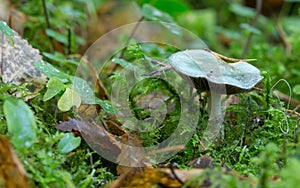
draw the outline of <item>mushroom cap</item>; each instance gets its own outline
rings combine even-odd
[[[184,50],[186,51],[181,51],[174,54],[169,57],[170,64],[174,68],[176,72],[185,77],[189,77],[193,82],[196,88],[201,90],[208,91],[214,91],[214,92],[231,94],[243,92],[252,90],[255,85],[260,82],[263,78],[260,74],[260,70],[248,63],[242,61],[228,64],[223,61],[210,52],[206,50]]]

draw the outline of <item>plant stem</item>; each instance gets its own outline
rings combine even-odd
[[[44,13],[46,22],[47,29],[51,29],[51,26],[49,17],[47,8],[46,3],[46,1],[44,0],[42,0]],[[53,50],[55,50],[55,46],[53,42],[53,39],[50,35],[49,37],[52,49]]]

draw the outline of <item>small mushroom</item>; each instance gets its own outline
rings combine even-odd
[[[202,50],[188,50],[177,52],[169,57],[170,64],[173,69],[183,77],[192,81],[196,89],[209,92],[209,118],[208,129],[211,135],[215,138],[222,132],[222,140],[224,136],[223,131],[221,101],[221,94],[234,94],[252,90],[256,84],[260,82],[263,78],[260,74],[260,70],[248,63],[244,60],[231,59],[206,49]],[[226,64],[225,60],[233,61],[234,63]]]
[[[221,133],[222,141],[224,136],[224,128],[222,122],[222,117],[221,98],[222,94],[233,94],[250,91],[254,88],[254,86],[260,82],[263,78],[260,74],[259,69],[246,62],[251,61],[255,59],[249,59],[245,60],[229,58],[207,49],[201,50],[187,50],[178,52],[170,56],[169,59],[170,64],[168,65],[160,63],[161,68],[155,71],[145,74],[145,76],[151,76],[159,74],[161,72],[173,69],[180,75],[187,80],[191,80],[194,87],[199,90],[208,92],[209,101],[208,105],[209,113],[208,131],[209,135],[206,139],[211,141],[212,139],[217,137]],[[228,64],[225,60],[229,61],[234,63]]]

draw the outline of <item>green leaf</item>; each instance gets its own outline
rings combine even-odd
[[[0,21],[0,31],[4,33],[4,35],[6,35],[13,46],[14,44],[14,42],[12,38],[14,35],[13,31],[12,30],[7,24],[7,23],[1,20]]]
[[[259,29],[258,29],[246,23],[244,23],[239,26],[244,29],[245,29],[250,32],[255,34],[259,34],[260,36],[261,32]]]
[[[143,6],[141,10],[140,8],[140,12],[142,16],[149,20],[156,21],[161,21],[171,23],[175,23],[172,17],[168,14],[164,12],[163,12],[149,4],[143,4]]]
[[[108,113],[114,114],[117,113],[117,110],[115,106],[109,101],[105,100],[101,100],[95,97],[94,94],[93,90],[90,87],[86,81],[81,78],[77,77],[71,77],[71,81],[75,90],[77,91],[80,96],[82,100],[82,104],[99,104],[102,108],[102,109]]]
[[[74,106],[79,107],[81,103],[81,99],[77,92],[76,91],[69,88],[67,88],[63,95],[61,97],[58,102],[58,108],[63,112],[68,111]]]
[[[43,98],[43,101],[46,101],[50,99],[65,89],[65,86],[61,80],[56,77],[52,77],[52,79],[51,77],[47,84],[47,88],[48,88],[46,93],[45,94]]]
[[[108,113],[112,114],[116,114],[117,113],[117,109],[116,108],[111,102],[107,100],[103,100],[96,98],[95,102],[97,103],[95,104],[99,104],[102,108],[102,109]]]
[[[66,133],[61,139],[58,144],[58,151],[61,153],[66,153],[70,152],[75,149],[79,146],[81,142],[81,138],[79,137],[75,137],[73,133]]]
[[[68,34],[67,32],[63,34],[59,32],[55,31],[51,29],[46,29],[46,34],[51,37],[64,44],[66,45],[64,46],[68,46],[70,42],[71,43],[75,43],[81,45],[85,44],[85,40],[84,39],[80,37],[75,35],[72,30],[71,33],[71,39],[69,42],[68,38]]]
[[[293,91],[296,95],[300,95],[300,84],[297,85],[293,87]]]
[[[66,45],[68,45],[68,42],[67,35],[64,35],[59,32],[57,32],[51,29],[46,29],[46,33],[48,36],[53,38],[62,43]]]
[[[8,128],[8,132],[12,137],[11,141],[16,148],[30,147],[36,139],[36,125],[33,113],[27,104],[23,101],[19,99],[13,98],[12,97],[6,99],[3,106],[5,116],[7,123]]]
[[[51,53],[43,52],[43,55],[53,61],[61,63],[68,63],[76,65],[80,64],[78,62],[72,59],[66,59],[66,57],[62,54],[58,52],[53,53],[55,54]]]
[[[38,62],[34,62],[33,64],[37,69],[43,73],[49,78],[56,77],[62,81],[64,83],[68,82],[70,76],[57,69],[50,64],[44,61],[40,61]]]
[[[95,99],[94,92],[86,81],[81,78],[77,77],[71,77],[70,79],[72,83],[74,88],[78,93],[81,97],[82,99],[82,103],[85,104],[95,104]]]
[[[125,68],[129,69],[130,70],[135,70],[135,67],[129,62],[123,59],[119,58],[113,58],[112,61],[113,62],[120,65]]]
[[[255,13],[254,9],[247,7],[234,3],[232,3],[231,5],[230,3],[230,8],[229,8],[231,12],[235,13],[236,15],[248,18],[254,17]]]
[[[173,33],[177,35],[181,35],[182,34],[181,31],[176,24],[176,23],[170,15],[164,12],[163,12],[149,4],[145,4],[147,3],[143,4],[142,8],[136,5],[136,7],[140,13],[145,19],[153,21],[166,22],[171,24],[165,24],[163,23],[161,24]],[[172,26],[173,24],[174,26],[174,27]]]

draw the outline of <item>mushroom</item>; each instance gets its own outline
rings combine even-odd
[[[234,94],[249,91],[253,89],[255,85],[259,83],[263,78],[260,74],[259,69],[246,62],[254,59],[247,60],[243,60],[228,58],[207,49],[202,50],[187,50],[178,52],[170,56],[169,59],[170,65],[167,65],[161,68],[161,70],[167,70],[172,68],[180,75],[184,78],[191,80],[195,88],[201,91],[207,91],[209,95],[208,96],[209,101],[208,106],[209,114],[208,129],[210,136],[205,139],[211,140],[219,135],[221,130],[222,141],[224,137],[224,129],[222,121],[222,117],[221,98],[222,94]],[[232,63],[228,64],[225,60],[231,61]],[[154,73],[160,72],[160,70]],[[154,75],[150,73],[149,75]]]

